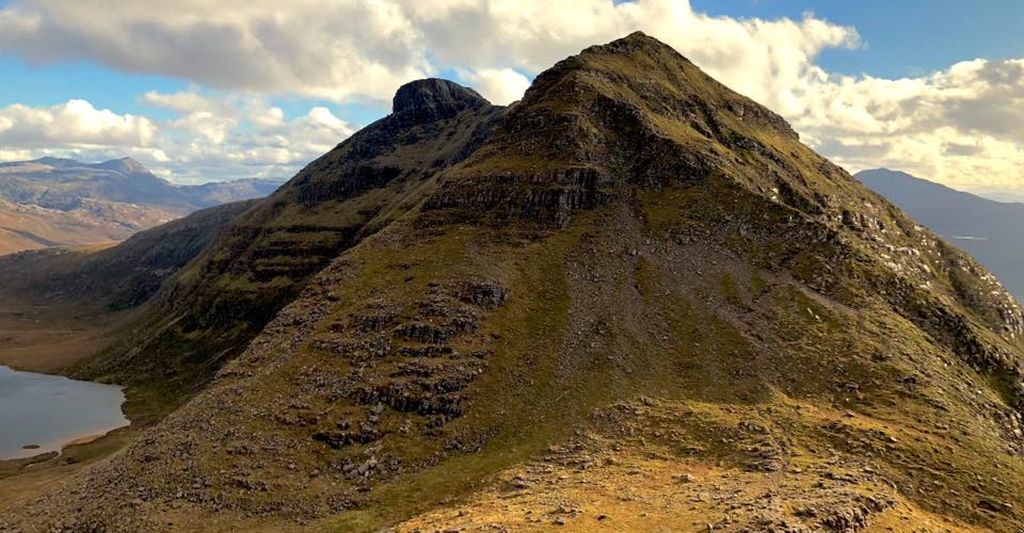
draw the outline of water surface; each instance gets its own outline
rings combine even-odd
[[[82,438],[100,435],[129,424],[120,409],[125,397],[120,387],[90,382],[76,381],[63,377],[16,371],[0,365],[0,460],[27,457],[60,449],[69,442]]]

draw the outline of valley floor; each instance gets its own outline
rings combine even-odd
[[[46,306],[34,305],[5,297],[0,303],[0,364],[20,370],[45,373],[55,373],[97,352],[107,346],[111,338],[110,332],[125,321],[125,314],[100,313],[71,306]]]
[[[94,354],[107,346],[115,331],[130,318],[128,313],[97,312],[72,306],[57,306],[35,305],[5,295],[0,302],[0,365],[31,372],[60,374],[70,366]],[[88,465],[117,451],[139,435],[142,427],[130,426],[98,438],[67,446],[57,458],[52,453],[20,460],[0,461],[0,508],[15,509],[37,497]],[[134,412],[129,418],[137,418]]]

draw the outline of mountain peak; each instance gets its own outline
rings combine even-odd
[[[466,109],[472,109],[491,104],[474,90],[444,79],[430,78],[409,82],[399,88],[393,99],[393,114],[412,117],[418,120],[434,120],[451,117]]]
[[[134,159],[129,157],[126,157],[118,159],[114,159],[93,165],[92,166],[96,168],[100,168],[128,174],[152,173],[151,171],[141,163]]]
[[[638,30],[626,36],[601,45],[595,45],[587,48],[583,53],[608,52],[623,52],[632,53],[643,51],[654,53],[658,53],[665,52],[683,59],[685,59],[680,53],[667,44]]]
[[[738,130],[770,130],[777,134],[796,140],[798,136],[784,119],[770,110],[718,82],[668,44],[638,31],[603,45],[590,46],[579,54],[565,59],[539,75],[523,99],[524,105],[541,100],[557,100],[569,94],[583,93],[598,94],[603,101],[624,104],[646,115],[658,115],[667,120],[684,124],[704,137],[715,137],[725,133],[730,136]]]
[[[680,522],[722,511],[706,492],[736,495],[727,530],[762,531],[776,523],[804,531],[881,529],[908,516],[930,531],[944,522],[977,525],[962,531],[1019,531],[1024,490],[1024,314],[987,271],[801,143],[778,115],[713,80],[669,47],[641,33],[569,57],[538,77],[521,102],[508,108],[490,107],[472,91],[442,80],[421,80],[399,90],[393,114],[364,128],[306,168],[273,197],[243,212],[166,282],[103,352],[80,363],[75,375],[165,391],[154,406],[175,410],[118,452],[0,510],[0,521],[16,530],[201,530],[207,523],[229,528],[312,529],[348,523],[360,530],[438,530],[484,521],[521,530],[523,513],[550,515],[550,502],[580,499],[560,481],[586,463],[595,503],[558,521],[581,531],[595,524],[591,511],[612,508],[609,526]],[[635,489],[623,465],[645,472],[644,506],[623,506],[615,495]],[[502,500],[520,475],[530,478],[515,487],[523,506],[508,514]],[[668,509],[682,497],[696,505],[652,518],[638,516],[641,509]],[[426,521],[404,521],[422,508]]]
[[[28,162],[32,163],[36,163],[57,168],[80,165],[80,163],[71,159],[48,156],[33,160]]]
[[[820,193],[789,161],[800,139],[784,119],[767,108],[717,82],[667,44],[638,32],[606,44],[589,47],[538,75],[519,103],[510,108],[492,139],[461,166],[448,174],[427,208],[462,209],[460,216],[519,217],[557,226],[565,226],[572,211],[605,203],[626,187],[637,184],[662,185],[676,181],[695,181],[713,174],[721,175],[769,197],[781,188],[803,211],[821,213]],[[755,152],[774,165],[775,172],[737,170]]]

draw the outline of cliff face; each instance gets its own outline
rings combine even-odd
[[[522,101],[505,111],[489,108],[451,85],[429,80],[399,91],[394,113],[311,165],[274,197],[244,216],[165,296],[168,308],[190,313],[181,323],[210,324],[270,293],[280,310],[207,388],[133,444],[12,519],[87,528],[256,529],[422,530],[567,527],[581,531],[653,529],[666,523],[728,531],[854,531],[866,528],[948,528],[960,531],[1013,531],[1024,522],[1024,378],[1021,311],[990,274],[806,147],[777,115],[715,82],[662,42],[636,34],[567,59],[538,77]],[[353,236],[302,255],[285,235],[330,232],[347,227]],[[140,350],[125,369],[154,357]]]

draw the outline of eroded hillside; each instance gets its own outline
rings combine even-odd
[[[377,124],[317,162],[206,252],[167,303],[200,302],[198,324],[214,324],[248,305],[251,288],[285,284],[268,295],[283,307],[208,387],[130,446],[4,517],[14,529],[228,531],[232,530],[447,531],[543,530],[818,531],[1017,531],[1024,523],[1024,381],[1021,310],[989,273],[806,147],[780,117],[712,80],[674,50],[640,33],[569,57],[538,77],[522,101],[503,111],[460,111],[451,129],[413,129],[424,155],[402,171],[420,179],[396,180],[367,140],[382,129]],[[170,354],[140,350],[118,369],[158,368]],[[346,155],[338,173],[325,172],[340,155],[358,151],[376,159],[365,171]],[[435,100],[423,97],[404,110],[433,117]],[[323,233],[329,246],[305,249],[309,235]],[[339,239],[325,220],[359,237]],[[218,358],[206,343],[192,357]],[[370,198],[380,198],[371,215],[361,214]]]

